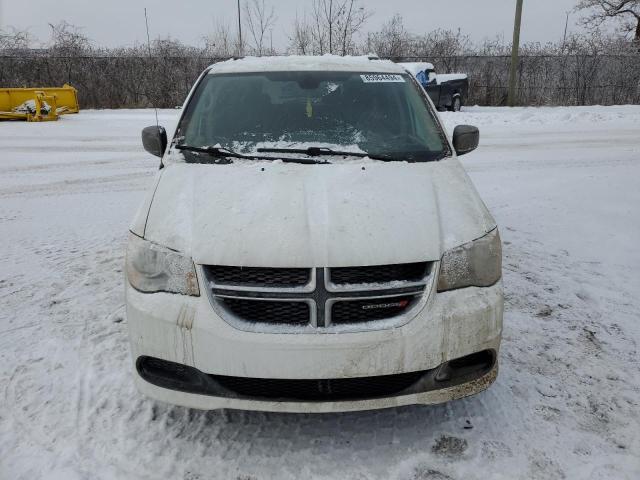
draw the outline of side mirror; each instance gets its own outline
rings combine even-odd
[[[479,129],[477,127],[468,125],[460,125],[455,127],[453,135],[453,146],[458,156],[464,155],[473,151],[478,148],[480,137]]]
[[[142,142],[145,150],[155,156],[159,157],[163,156],[167,146],[167,135],[164,127],[154,125],[154,126],[147,127],[142,130]]]

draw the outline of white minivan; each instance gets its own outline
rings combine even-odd
[[[501,240],[495,223],[457,158],[477,148],[480,134],[475,127],[457,126],[450,140],[426,92],[403,67],[370,57],[322,57],[241,58],[212,65],[200,76],[185,103],[178,126],[168,139],[163,127],[147,127],[142,134],[144,149],[161,158],[160,172],[131,226],[126,261],[126,297],[128,325],[137,386],[143,393],[162,401],[200,409],[224,408],[296,412],[335,412],[438,403],[468,396],[486,389],[496,379],[503,318]]]

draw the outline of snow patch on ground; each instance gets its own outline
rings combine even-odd
[[[331,478],[360,479],[637,479],[640,475],[640,367],[637,347],[640,340],[640,248],[640,189],[640,107],[539,108],[506,109],[473,107],[443,117],[450,133],[457,123],[475,124],[481,128],[481,149],[463,158],[465,167],[499,223],[504,244],[505,324],[500,376],[489,390],[473,398],[433,407],[411,407],[374,412],[322,415],[298,415],[243,412],[202,412],[157,403],[138,394],[132,382],[123,301],[123,257],[128,225],[160,162],[141,149],[140,128],[156,123],[153,111],[88,111],[46,124],[0,123],[0,230],[2,234],[0,265],[0,478],[14,479],[268,479]],[[160,111],[161,125],[175,124],[175,111]]]

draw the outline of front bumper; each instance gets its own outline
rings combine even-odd
[[[444,293],[432,293],[424,308],[406,325],[392,329],[351,333],[329,334],[318,333],[290,334],[247,332],[236,329],[217,316],[206,296],[188,297],[163,293],[143,294],[126,285],[128,321],[133,360],[147,356],[190,366],[206,374],[267,379],[334,379],[371,377],[433,370],[448,361],[486,350],[499,351],[502,330],[503,300],[502,284],[487,288],[470,288]],[[326,412],[377,409],[404,405],[440,403],[474,394],[485,389],[495,380],[498,366],[496,361],[492,369],[481,377],[460,385],[391,397],[351,401],[297,402],[233,398],[176,391],[153,385],[136,375],[137,386],[143,393],[165,402],[203,409],[232,408],[254,410],[302,412]]]
[[[330,401],[294,401],[286,399],[242,398],[199,394],[181,391],[160,387],[144,380],[140,375],[136,375],[136,383],[139,390],[148,396],[164,402],[202,410],[229,409],[256,411],[284,412],[295,413],[319,413],[342,412],[383,409],[411,405],[427,405],[443,403],[477,394],[487,389],[497,379],[498,369],[497,358],[491,369],[479,377],[469,381],[450,386],[421,392],[402,394],[386,397],[366,399]]]

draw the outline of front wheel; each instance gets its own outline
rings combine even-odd
[[[456,112],[460,112],[462,107],[462,101],[461,97],[458,96],[453,99],[453,100],[451,108],[451,111]]]

